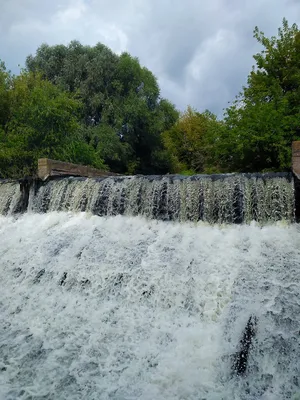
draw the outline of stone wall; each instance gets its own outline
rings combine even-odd
[[[119,175],[114,173],[96,169],[92,167],[86,166],[54,160],[44,158],[38,160],[38,177],[43,180],[47,179],[48,177],[55,176],[72,176],[95,177],[103,177]]]

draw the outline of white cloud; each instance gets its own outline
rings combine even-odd
[[[252,37],[253,28],[256,24],[268,35],[275,34],[284,16],[291,22],[300,22],[300,2],[293,0],[276,0],[276,7],[273,0],[181,0],[109,0],[20,0],[0,0],[0,57],[15,71],[18,64],[24,65],[26,56],[34,52],[41,43],[46,42],[50,44],[67,43],[74,39],[90,45],[102,42],[118,53],[126,50],[135,56],[157,76],[162,89],[162,94],[183,109],[188,103],[201,110],[208,108],[219,113],[238,92],[244,83],[253,62],[251,57],[259,48]]]

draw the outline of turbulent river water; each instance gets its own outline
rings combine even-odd
[[[0,216],[0,399],[81,399],[210,400],[299,399],[300,391],[300,300],[299,293],[300,233],[298,224],[278,223],[261,227],[255,224],[221,226],[187,222],[166,222],[126,216],[100,217],[87,213],[51,212],[46,214],[28,213],[20,216]],[[232,369],[234,355],[239,351],[239,343],[250,315],[257,318],[257,331],[250,346],[246,373],[238,376]]]
[[[290,174],[271,174],[267,175],[230,175],[206,177],[129,177],[100,179],[67,178],[41,183],[21,181],[5,181],[0,182],[0,400],[77,400],[81,399],[104,400],[295,400],[300,398],[300,226],[294,223],[294,186]]]

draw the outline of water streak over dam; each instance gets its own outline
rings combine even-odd
[[[248,223],[254,220],[262,223],[281,220],[294,221],[294,189],[292,175],[287,173],[275,174],[238,174],[184,177],[180,176],[149,176],[94,178],[62,178],[51,180],[45,183],[33,183],[24,187],[20,190],[18,182],[0,182],[0,213],[5,214],[16,213],[23,209],[36,212],[63,211],[71,211],[78,212],[87,211],[100,216],[124,215],[131,216],[139,215],[153,219],[180,221],[204,221],[210,223]]]

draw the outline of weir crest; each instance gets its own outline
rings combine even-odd
[[[267,174],[244,174],[200,175],[189,177],[175,175],[157,176],[127,176],[99,178],[68,177],[52,179],[45,182],[39,180],[5,181],[0,181],[0,214],[6,215],[27,211],[42,213],[56,211],[88,212],[100,216],[124,215],[129,216],[139,215],[151,219],[157,219],[167,221],[203,221],[209,223],[249,223],[254,220],[260,223],[272,222],[283,220],[292,222],[295,216],[294,181],[291,173],[271,173]]]

